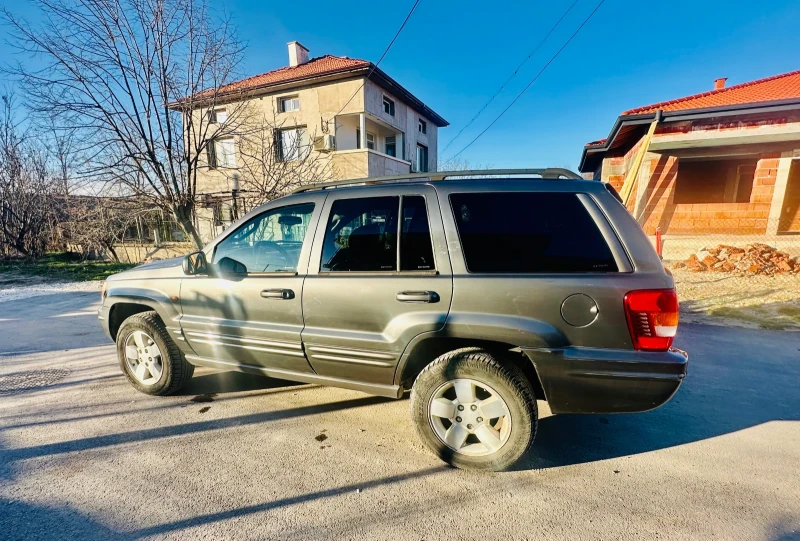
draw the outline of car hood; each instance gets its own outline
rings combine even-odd
[[[183,257],[176,257],[167,259],[148,262],[128,270],[115,274],[108,278],[109,281],[139,279],[182,277],[183,273],[182,267]]]

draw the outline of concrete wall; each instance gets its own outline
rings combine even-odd
[[[417,143],[428,147],[429,159],[429,171],[437,171],[438,141],[438,129],[432,121],[408,105],[400,101],[397,97],[371,81],[368,81],[366,87],[366,111],[404,133],[405,154],[398,150],[398,157],[403,158],[415,164]],[[383,111],[383,95],[395,101],[395,115],[394,118]],[[420,118],[427,122],[427,134],[422,134],[418,129],[418,122]]]
[[[139,263],[146,260],[165,259],[182,256],[195,251],[197,247],[192,243],[167,243],[158,245],[129,243],[115,245],[114,249],[122,263]]]
[[[333,117],[341,111],[342,115],[364,111],[364,92],[361,79],[355,80],[339,81],[287,91],[266,94],[234,104],[219,105],[218,108],[225,108],[234,113],[230,121],[233,130],[248,135],[233,135],[236,147],[237,169],[209,169],[205,154],[199,158],[200,168],[198,172],[198,193],[210,193],[228,191],[232,188],[231,177],[234,172],[244,175],[247,169],[242,162],[249,156],[260,156],[260,144],[265,140],[258,132],[259,126],[265,122],[276,129],[304,126],[311,142],[315,137],[323,134],[326,127],[331,135],[337,132]],[[300,110],[283,113],[278,110],[279,98],[297,96],[300,103]],[[325,164],[332,158],[330,153],[312,151],[311,159],[320,161],[320,169],[325,169]],[[249,165],[253,168],[257,160],[251,159]],[[207,114],[203,109],[194,114]],[[268,132],[264,137],[272,137]],[[308,179],[318,181],[322,179]]]

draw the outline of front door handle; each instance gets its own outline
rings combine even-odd
[[[437,293],[432,291],[404,291],[397,293],[396,298],[399,302],[422,303],[434,303],[439,301],[439,297]]]
[[[266,299],[289,300],[295,297],[293,290],[289,289],[266,289],[261,291],[261,297]]]

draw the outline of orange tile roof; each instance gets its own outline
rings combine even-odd
[[[329,55],[314,58],[303,64],[293,67],[286,67],[243,79],[220,87],[218,93],[223,94],[249,90],[257,88],[297,81],[319,76],[342,72],[354,69],[370,67],[371,63],[363,60]]]
[[[633,109],[623,112],[621,116],[652,113],[659,109],[666,112],[715,107],[720,107],[761,102],[774,101],[795,98],[800,98],[800,70],[799,70],[724,88],[697,94]]]

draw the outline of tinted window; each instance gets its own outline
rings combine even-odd
[[[500,273],[546,273],[613,272],[618,270],[609,248],[593,220],[575,194],[518,192],[514,193],[485,193],[451,194],[450,199],[469,272]]]
[[[396,271],[397,247],[397,219],[399,203],[399,197],[374,197],[369,198],[337,200],[333,204],[324,239],[321,271]]]
[[[426,270],[431,270],[435,268],[433,256],[432,244],[425,201],[423,196],[403,196],[403,218],[401,236],[401,270],[407,271]]]
[[[217,265],[223,257],[227,257],[244,264],[248,272],[287,272],[296,271],[300,253],[314,207],[313,203],[285,207],[266,212],[250,220],[220,243],[215,250],[213,261]]]

